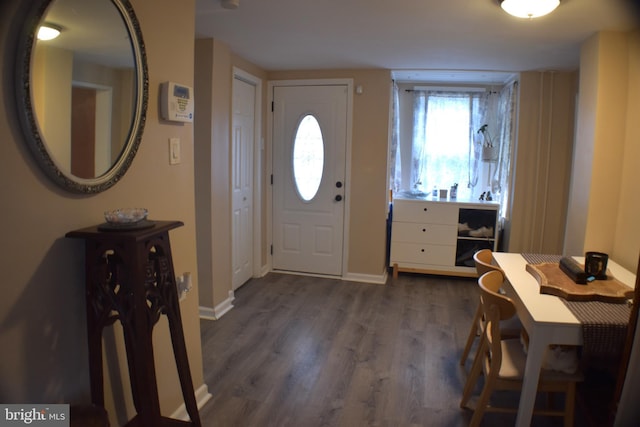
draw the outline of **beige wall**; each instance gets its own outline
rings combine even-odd
[[[640,243],[640,224],[638,220],[638,212],[640,212],[640,200],[637,187],[640,180],[640,131],[637,124],[640,117],[640,82],[638,78],[640,74],[640,29],[627,35],[626,40],[615,37],[603,39],[602,49],[609,43],[614,43],[626,45],[626,61],[619,59],[627,64],[626,87],[626,110],[624,127],[619,196],[616,224],[611,254],[615,260],[632,271],[637,271],[639,261]],[[640,393],[640,327],[638,323],[626,379],[617,414],[615,425],[621,427],[634,424],[640,417],[640,407],[637,403],[637,397]]]
[[[569,190],[574,126],[574,119],[577,73],[573,72],[540,72],[531,71],[521,73],[519,81],[519,107],[514,166],[512,207],[508,227],[508,244],[506,248],[512,252],[562,253],[566,211],[566,202]]]
[[[39,46],[34,50],[33,71],[34,77],[33,81],[34,105],[39,125],[50,142],[50,153],[55,161],[67,172],[71,170],[71,152],[70,148],[71,132],[71,92],[64,88],[70,88],[72,83],[73,57],[72,52],[65,49]]]
[[[631,271],[637,272],[640,247],[640,225],[637,220],[640,209],[637,186],[640,181],[640,134],[637,123],[640,112],[640,86],[638,80],[640,73],[640,31],[629,33],[602,32],[593,36],[583,44],[581,51],[580,89],[571,190],[569,201],[565,251],[569,254],[581,254],[589,250],[603,251],[609,254],[612,259]],[[616,426],[632,425],[640,416],[640,409],[637,404],[637,397],[640,392],[640,350],[637,345],[640,339],[640,325],[637,325],[629,366],[615,422]]]
[[[606,252],[615,260],[630,270],[635,271],[640,250],[640,226],[636,218],[640,207],[640,200],[637,196],[637,184],[640,180],[639,132],[637,128],[637,119],[640,106],[638,81],[638,34],[626,33],[602,32],[592,37],[583,45],[581,53],[580,97],[577,123],[576,152],[573,161],[573,178],[569,203],[570,220],[567,229],[566,245],[568,254],[581,254],[589,250]]]
[[[0,217],[3,228],[3,249],[0,264],[4,284],[0,301],[0,401],[7,403],[41,402],[45,403],[88,402],[89,394],[84,294],[84,255],[82,242],[64,238],[65,232],[103,222],[103,210],[120,207],[143,206],[149,209],[151,219],[172,219],[184,221],[185,226],[170,232],[176,274],[193,272],[194,288],[181,305],[188,352],[195,388],[203,384],[198,312],[193,150],[193,128],[191,124],[174,124],[160,121],[158,113],[158,86],[166,79],[193,86],[193,68],[194,0],[176,2],[168,0],[149,1],[133,0],[132,4],[140,21],[146,46],[149,69],[149,107],[143,140],[130,170],[117,185],[103,193],[91,196],[74,195],[59,189],[39,170],[25,144],[14,107],[12,74],[15,35],[21,28],[20,14],[25,2],[3,2],[0,6],[0,52],[2,56],[0,79],[3,89],[0,107],[0,192],[2,199]],[[160,399],[163,412],[170,415],[182,402],[166,322],[160,322],[154,332],[156,367],[159,374]],[[112,425],[121,425],[124,407],[131,408],[130,400],[124,406],[121,396],[108,396]],[[172,136],[182,140],[182,164],[170,167],[168,159],[168,140]],[[116,374],[112,381],[115,390],[127,389],[128,385],[119,385]],[[113,354],[114,345],[108,337],[107,344]],[[166,31],[179,27],[182,31]]]
[[[591,187],[591,174],[593,166],[594,150],[594,128],[592,124],[596,122],[598,76],[597,71],[593,64],[597,63],[598,58],[597,51],[597,37],[593,37],[583,44],[581,51],[581,71],[579,79],[580,92],[578,102],[578,108],[576,120],[576,134],[572,164],[572,176],[568,206],[568,219],[566,228],[564,254],[581,254],[584,250],[584,234],[586,229],[588,209]]]
[[[128,137],[133,112],[131,99],[134,99],[134,68],[121,69],[75,60],[72,51],[51,46],[42,41],[35,45],[32,70],[32,89],[34,96],[34,105],[39,124],[47,139],[47,143],[51,154],[58,166],[68,173],[71,171],[71,112],[72,96],[68,88],[74,85],[85,84],[95,88],[109,88],[110,104],[111,110],[107,111],[109,120],[102,121],[104,127],[109,132],[101,134],[98,127],[95,135],[103,135],[103,141],[108,141],[101,150],[96,150],[96,176],[105,173],[120,153]]]
[[[594,65],[598,83],[596,87],[583,89],[596,91],[596,120],[588,124],[581,120],[579,126],[593,126],[593,160],[591,172],[590,195],[587,210],[587,220],[584,244],[584,250],[602,251],[614,256],[613,251],[617,216],[620,200],[620,188],[622,181],[622,169],[625,141],[625,128],[627,104],[627,96],[626,91],[628,80],[627,52],[626,35],[622,33],[600,33],[596,45],[598,59],[596,64],[582,64],[586,74],[591,71],[590,67]]]
[[[230,123],[232,72],[231,53],[224,43],[210,39],[196,40],[196,96],[198,111],[195,118],[196,134],[196,187],[198,234],[198,256],[199,268],[205,278],[202,285],[203,293],[200,299],[200,306],[212,309],[229,298],[232,290],[231,271],[231,215],[230,168]]]
[[[196,53],[195,70],[196,116],[195,123],[196,191],[196,211],[198,227],[198,263],[201,279],[200,306],[214,316],[233,300],[231,262],[232,251],[231,234],[231,198],[230,185],[231,163],[230,138],[233,68],[236,67],[262,80],[263,92],[258,96],[266,100],[266,73],[262,69],[232,53],[224,42],[211,39],[196,39],[195,44]],[[263,173],[261,178],[262,204],[259,208],[261,215],[262,243],[260,265],[267,266],[266,217],[266,150],[262,150],[259,154]],[[265,133],[265,109],[263,107],[260,134],[263,141]]]
[[[627,98],[627,104],[622,162],[619,207],[617,214],[615,238],[612,251],[616,259],[631,269],[638,261],[638,255],[640,251],[640,221],[638,220],[640,211],[640,197],[638,197],[638,186],[640,182],[640,129],[637,124],[640,116],[640,57],[640,29],[628,37],[628,67],[626,92]]]

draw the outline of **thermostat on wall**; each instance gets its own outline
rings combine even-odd
[[[161,114],[163,119],[171,121],[184,122],[192,122],[194,110],[193,89],[189,87],[170,82],[165,82],[161,84]]]

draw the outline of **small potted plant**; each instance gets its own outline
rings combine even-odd
[[[493,139],[490,133],[488,128],[488,124],[484,124],[478,129],[477,133],[483,135],[482,153],[482,157],[481,157],[483,161],[496,161],[498,157],[498,147],[494,143]]]

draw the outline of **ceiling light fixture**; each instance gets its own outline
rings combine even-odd
[[[46,41],[47,40],[51,40],[57,38],[61,32],[61,28],[52,24],[46,23],[38,28],[37,39]]]
[[[512,15],[521,18],[528,18],[530,19],[540,17],[548,14],[557,8],[560,2],[559,0],[501,0],[501,6],[503,10]]]

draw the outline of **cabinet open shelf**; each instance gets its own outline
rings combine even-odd
[[[456,244],[456,266],[475,268],[473,257],[474,253],[482,249],[490,249],[495,250],[496,246],[497,214],[498,210],[492,209],[464,208],[459,208],[458,223],[458,236]]]

